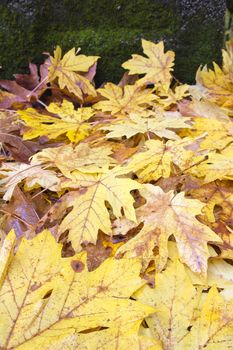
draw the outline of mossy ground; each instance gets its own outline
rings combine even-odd
[[[183,16],[175,0],[168,1],[164,0],[137,0],[133,1],[119,0],[87,0],[83,1],[71,0],[59,0],[55,3],[49,0],[21,0],[3,1],[0,5],[0,64],[2,68],[0,74],[2,78],[10,78],[13,73],[25,71],[30,60],[39,63],[43,61],[42,52],[52,52],[57,43],[66,51],[73,47],[81,47],[84,54],[101,56],[98,66],[97,85],[108,80],[118,82],[123,72],[120,66],[133,53],[141,53],[141,38],[155,41],[164,40],[168,48],[174,49],[177,53],[177,60],[176,73],[181,80],[193,81],[195,71],[200,64],[209,63],[212,59],[219,60],[221,44],[221,30],[207,21],[203,29],[202,19],[205,14],[200,11],[199,17],[189,18],[190,24],[187,32],[182,31]]]

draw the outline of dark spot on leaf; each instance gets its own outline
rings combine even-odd
[[[85,266],[82,262],[77,260],[73,260],[71,263],[71,266],[74,271],[78,273],[80,273],[82,270],[83,272],[83,270]]]
[[[84,194],[87,192],[87,188],[81,188],[80,190],[79,188],[79,193],[83,195]]]
[[[30,288],[31,291],[34,291],[38,289],[39,287],[40,289],[41,283],[37,284],[37,282],[34,282],[32,286]]]
[[[98,293],[104,293],[108,291],[108,287],[106,286],[100,285],[102,286],[98,286],[97,291],[98,289]]]
[[[47,291],[45,295],[44,294],[43,299],[46,299],[50,297],[52,293],[53,290],[52,289],[48,291]]]
[[[98,331],[98,332],[102,330],[108,329],[108,327],[103,327],[97,326],[99,327],[91,328],[78,332],[81,334],[85,334],[92,333]]]

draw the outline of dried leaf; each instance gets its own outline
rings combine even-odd
[[[139,80],[138,80],[137,84],[141,85],[148,84],[154,84],[159,83],[163,84],[168,87],[170,83],[172,77],[171,72],[173,70],[174,60],[174,52],[170,51],[164,52],[164,43],[162,42],[155,44],[149,41],[142,39],[142,43],[143,51],[148,57],[148,58],[138,55],[133,54],[131,59],[122,64],[123,69],[129,69],[129,74],[147,74]]]
[[[59,118],[52,116],[42,114],[38,113],[35,109],[31,108],[18,112],[19,117],[25,122],[29,129],[24,132],[24,139],[26,140],[35,138],[39,136],[46,136],[50,139],[54,139],[61,135],[66,134],[69,140],[76,143],[88,136],[90,130],[90,126],[85,121],[91,118],[95,114],[94,110],[90,107],[85,107],[74,110],[73,104],[68,101],[64,100],[61,106],[60,106],[52,102],[47,108],[48,111],[59,116]]]
[[[87,271],[85,254],[77,255],[71,258],[61,258],[61,246],[57,244],[49,231],[45,231],[30,241],[23,240],[18,251],[11,262],[7,259],[9,242],[14,246],[13,238],[8,238],[2,250],[2,260],[3,265],[1,277],[3,281],[0,293],[0,313],[1,333],[0,346],[5,349],[27,349],[32,347],[36,349],[50,349],[54,346],[58,349],[76,349],[86,343],[87,348],[96,348],[100,341],[105,343],[102,348],[110,349],[117,344],[121,344],[121,348],[139,349],[138,329],[143,318],[155,310],[150,307],[129,299],[133,292],[145,283],[139,278],[140,264],[139,260],[116,260],[109,258],[96,270],[92,272]],[[102,333],[101,328],[107,329]]]
[[[122,178],[118,177],[117,169],[101,175],[96,175],[80,173],[72,174],[76,176],[76,181],[67,181],[62,187],[70,188],[74,187],[81,188],[80,192],[73,191],[73,198],[70,204],[72,206],[72,210],[63,220],[59,228],[59,234],[67,230],[69,231],[69,239],[72,243],[73,248],[77,251],[81,249],[81,243],[85,242],[96,243],[98,230],[102,230],[105,234],[111,234],[111,223],[108,211],[106,205],[106,201],[111,205],[113,212],[116,217],[121,217],[123,208],[125,216],[130,220],[136,221],[135,212],[133,205],[134,201],[130,191],[141,188],[141,185],[135,181],[128,178]]]
[[[30,165],[32,164],[16,163],[6,163],[1,165],[0,174],[5,177],[0,181],[0,185],[4,185],[4,191],[5,193],[3,199],[8,201],[12,196],[13,192],[16,186],[26,179],[25,183],[28,188],[32,188],[37,185],[52,191],[59,191],[60,187],[60,180],[55,172],[51,170],[43,169],[40,164],[36,164]]]
[[[115,165],[115,160],[109,156],[112,154],[111,148],[108,146],[102,147],[90,148],[88,144],[82,143],[73,148],[71,144],[53,148],[47,148],[32,157],[32,163],[38,164],[38,163],[47,165],[58,168],[65,176],[72,179],[72,172],[76,170],[80,171],[80,172],[93,174],[98,173],[106,173],[111,166]]]
[[[144,107],[152,105],[152,101],[157,97],[153,94],[151,89],[142,89],[137,85],[127,85],[122,88],[112,83],[108,83],[102,88],[98,89],[98,92],[106,99],[103,101],[97,102],[93,107],[98,110],[105,112],[111,112],[112,115],[118,114],[120,115],[124,115],[128,114],[132,112],[137,112]]]
[[[203,305],[198,304],[197,294],[181,263],[175,261],[162,273],[157,275],[157,284],[154,290],[146,286],[137,294],[137,299],[156,308],[157,312],[146,319],[148,325],[154,338],[161,341],[163,349],[179,350],[188,349],[194,350],[203,348],[210,349],[217,348],[221,342],[221,349],[232,349],[233,339],[232,333],[233,329],[232,301],[226,302],[219,294],[216,287],[212,287],[208,293]]]
[[[107,135],[108,138],[117,138],[125,136],[128,138],[140,133],[143,134],[151,133],[156,135],[161,138],[163,137],[175,140],[180,138],[175,132],[169,129],[177,129],[188,128],[190,127],[187,123],[190,119],[182,117],[178,112],[165,112],[162,114],[158,114],[151,111],[146,111],[146,113],[131,113],[127,119],[119,120],[101,128],[103,130],[110,131]],[[144,114],[144,117],[140,116]]]
[[[200,214],[204,204],[197,200],[184,198],[184,192],[180,192],[176,196],[172,190],[165,194],[160,187],[147,184],[144,190],[140,190],[140,192],[147,202],[142,206],[136,210],[136,215],[138,222],[144,222],[144,230],[142,235],[139,234],[134,240],[138,245],[139,241],[144,242],[151,240],[159,247],[158,270],[162,270],[167,260],[168,254],[167,241],[172,234],[175,237],[180,257],[182,262],[187,264],[193,271],[201,274],[206,275],[207,269],[207,260],[210,255],[207,246],[207,242],[221,242],[221,239],[207,226],[199,222],[195,217]],[[128,251],[127,245],[131,245],[129,240],[120,251]],[[156,235],[151,232],[152,225],[158,230]]]
[[[95,64],[99,57],[100,56],[94,56],[76,55],[75,48],[74,48],[69,51],[62,57],[62,53],[61,49],[58,45],[54,53],[54,57],[50,56],[51,64],[48,69],[48,78],[51,83],[56,79],[58,79],[58,83],[61,89],[67,88],[67,89],[81,100],[83,100],[83,95],[86,94],[94,96],[96,95],[95,89],[89,80],[82,74],[88,72],[91,67]]]

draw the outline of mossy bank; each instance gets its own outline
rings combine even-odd
[[[83,53],[101,56],[96,79],[98,84],[108,80],[117,82],[124,71],[120,66],[123,61],[129,58],[132,53],[141,53],[141,38],[154,41],[164,40],[167,47],[176,51],[176,74],[179,79],[188,82],[193,82],[197,67],[201,64],[209,63],[213,60],[219,62],[221,55],[220,51],[223,43],[225,0],[136,0],[132,1],[126,0],[59,0],[55,2],[51,0],[14,0],[10,1],[2,0],[0,4],[0,64],[2,68],[0,72],[1,78],[10,78],[13,73],[26,71],[29,60],[39,63],[43,61],[42,52],[51,52],[58,43],[65,51],[73,47],[81,47]]]

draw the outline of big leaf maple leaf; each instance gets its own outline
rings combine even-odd
[[[205,349],[210,350],[219,348],[219,344],[221,344],[221,350],[233,349],[233,326],[232,301],[226,302],[218,292],[216,287],[212,287],[205,298],[205,293],[203,296],[204,301],[203,306],[198,300],[198,296],[196,291],[182,264],[176,260],[168,266],[165,271],[157,275],[155,289],[152,289],[147,286],[143,287],[136,295],[137,300],[150,305],[156,308],[156,313],[149,316],[146,320],[152,335],[156,340],[160,341],[161,347],[158,347],[159,350],[196,350]]]
[[[152,93],[152,89],[143,89],[136,85],[127,85],[123,87],[123,88],[112,83],[108,83],[102,88],[98,89],[98,91],[106,100],[101,101],[95,104],[93,107],[104,112],[111,112],[111,114],[118,114],[123,115],[128,114],[131,112],[135,112],[146,107],[150,106],[156,98],[155,94]]]
[[[51,63],[48,68],[48,78],[51,83],[56,79],[58,79],[58,83],[61,89],[67,88],[67,89],[81,100],[83,99],[83,94],[86,94],[94,96],[96,95],[96,91],[90,81],[85,77],[83,73],[87,72],[98,60],[99,56],[94,56],[76,55],[74,48],[69,51],[62,57],[62,53],[61,49],[58,45],[54,53],[54,57],[50,56]]]
[[[61,245],[57,244],[49,231],[45,231],[30,241],[23,239],[15,256],[13,254],[15,236],[13,230],[6,239],[1,252],[0,261],[1,282],[0,291],[0,348],[5,349],[56,349],[64,350],[89,349],[97,349],[101,343],[101,348],[107,350],[114,349],[140,349],[140,338],[138,331],[141,321],[152,312],[153,308],[129,299],[133,292],[145,283],[139,278],[140,268],[140,263],[137,259],[131,260],[117,260],[110,258],[93,272],[88,272],[85,254],[81,254],[68,258],[61,258]]]
[[[204,349],[213,349],[218,347],[221,342],[221,349],[225,350],[233,348],[233,330],[232,301],[226,302],[221,295],[220,296],[216,287],[212,287],[209,292],[205,302],[200,312],[200,316],[199,317],[194,324],[191,330],[179,345],[178,350],[187,349],[193,350]]]
[[[20,103],[24,103],[28,102],[32,99],[38,99],[43,93],[47,88],[47,71],[46,62],[40,66],[40,77],[38,74],[38,69],[36,65],[31,63],[29,64],[29,68],[30,74],[14,74],[15,81],[5,80],[0,80],[0,86],[9,92],[7,93],[0,90],[0,107],[4,108],[8,108],[15,103],[19,102]]]
[[[73,248],[80,251],[82,242],[87,242],[96,243],[97,235],[99,229],[108,234],[111,234],[111,223],[108,210],[107,211],[106,202],[107,202],[111,205],[114,215],[118,218],[122,216],[122,208],[126,217],[136,223],[135,210],[133,206],[134,200],[130,192],[130,191],[141,188],[141,185],[137,182],[129,178],[119,177],[117,171],[117,167],[104,174],[97,175],[90,174],[86,174],[79,172],[73,173],[73,181],[67,180],[63,185],[64,188],[78,188],[82,191],[73,191],[73,197],[70,204],[72,209],[59,226],[59,234],[67,230],[69,231],[69,239],[72,243]]]
[[[185,118],[180,115],[179,112],[171,112],[157,113],[153,111],[144,111],[144,113],[131,113],[127,119],[118,120],[114,123],[112,123],[101,128],[103,130],[109,131],[106,138],[117,138],[125,136],[128,138],[140,133],[144,134],[151,133],[155,134],[161,138],[163,137],[175,140],[180,138],[174,131],[169,129],[177,129],[188,128],[191,126],[186,123],[189,121],[189,118]]]
[[[140,180],[144,182],[148,182],[152,180],[157,180],[161,177],[167,178],[171,175],[172,169],[172,163],[176,165],[181,171],[184,169],[189,167],[194,161],[194,152],[189,149],[194,143],[193,139],[188,138],[184,138],[184,139],[173,141],[170,140],[165,143],[159,140],[147,140],[144,145],[139,151],[130,158],[126,165],[130,171],[135,172]]]
[[[142,300],[147,304],[155,307],[157,312],[146,319],[146,321],[151,331],[153,337],[157,339],[161,342],[161,349],[176,349],[182,339],[187,333],[187,328],[189,327],[196,301],[197,293],[190,279],[185,271],[184,265],[177,260],[170,264],[169,264],[165,271],[156,275],[156,283],[155,290],[146,286],[139,290],[136,294],[136,299]]]
[[[222,120],[218,119],[210,118],[202,118],[198,117],[193,120],[192,128],[182,131],[180,135],[183,135],[193,137],[203,136],[203,140],[201,143],[200,148],[210,150],[217,149],[221,149],[225,147],[228,143],[233,142],[233,125],[231,121]]]
[[[115,160],[110,156],[112,153],[111,148],[108,146],[92,148],[86,143],[81,143],[74,147],[70,144],[59,146],[60,147],[47,148],[39,152],[32,157],[32,164],[38,163],[48,165],[46,166],[54,167],[58,168],[62,173],[65,176],[72,179],[72,172],[76,170],[80,171],[80,172],[93,174],[98,173],[106,173],[111,166],[115,165]]]
[[[206,275],[207,269],[207,260],[210,255],[207,246],[207,242],[221,242],[221,239],[207,226],[198,221],[196,217],[205,205],[198,200],[184,198],[184,191],[175,195],[173,191],[166,193],[159,187],[148,184],[140,192],[146,200],[145,204],[137,209],[136,214],[138,222],[144,222],[144,230],[140,232],[133,239],[128,241],[124,246],[119,249],[121,253],[128,251],[133,252],[129,256],[134,255],[139,242],[146,242],[148,239],[153,241],[159,248],[159,256],[157,269],[160,270],[164,267],[168,256],[167,241],[172,234],[175,238],[181,260],[189,266],[194,271]],[[126,222],[125,227],[132,228],[132,224]],[[137,249],[138,255],[141,254],[140,249]],[[157,233],[151,234],[152,229]],[[122,234],[127,233],[122,231]]]
[[[214,102],[223,107],[232,109],[233,105],[233,82],[232,77],[224,73],[224,71],[215,63],[213,63],[214,69],[212,70],[205,67],[197,72],[197,82],[202,85],[206,89],[207,93],[206,94],[209,99]]]
[[[122,64],[122,67],[129,70],[129,74],[145,74],[145,76],[138,80],[137,84],[154,84],[161,83],[168,88],[170,84],[172,76],[171,71],[173,70],[174,60],[174,52],[170,51],[164,52],[164,44],[161,40],[158,44],[142,39],[142,43],[143,51],[148,57],[148,58],[138,55],[133,54],[131,59]]]
[[[215,152],[211,152],[208,157],[208,159],[198,165],[190,170],[191,173],[198,177],[204,177],[205,183],[211,182],[217,179],[224,180],[228,180],[226,179],[233,180],[233,160],[232,156],[233,148],[233,142],[231,144],[219,153]]]
[[[189,91],[188,93],[189,86],[186,84],[182,85],[180,85],[176,86],[173,90],[171,88],[167,89],[163,86],[159,86],[156,90],[156,102],[164,108],[166,109],[172,105],[178,104],[178,103],[186,97],[190,95]]]
[[[52,102],[47,108],[48,111],[58,116],[45,115],[38,112],[33,108],[29,108],[26,110],[19,111],[18,114],[22,120],[26,123],[26,126],[30,128],[24,132],[23,138],[27,140],[29,139],[33,139],[40,136],[46,136],[50,139],[54,139],[61,135],[65,134],[71,142],[77,143],[88,135],[90,131],[90,126],[85,121],[91,118],[96,112],[90,107],[83,107],[76,110],[71,102],[64,100],[60,106]]]
[[[60,187],[60,180],[57,173],[53,170],[43,169],[42,165],[37,163],[38,164],[13,163],[4,163],[0,169],[0,173],[4,178],[0,180],[0,185],[4,186],[3,188],[5,192],[3,199],[6,200],[10,200],[13,194],[15,187],[23,181],[25,181],[25,185],[29,188],[33,188],[35,186],[40,186],[46,189],[53,191],[59,191]]]

